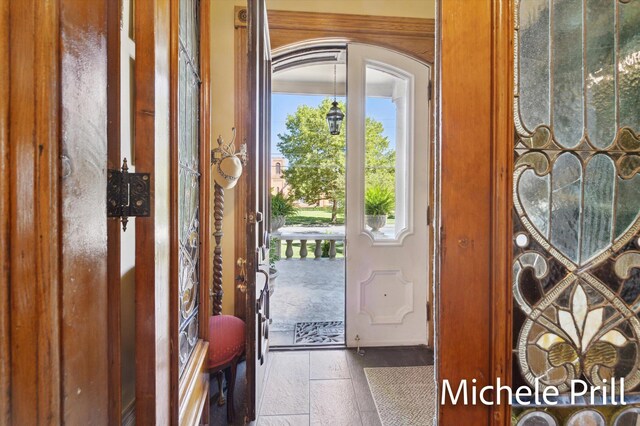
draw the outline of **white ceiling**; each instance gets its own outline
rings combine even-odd
[[[332,96],[334,89],[334,64],[330,63],[316,64],[291,67],[274,73],[272,79],[272,93],[301,94],[311,94]],[[400,80],[396,77],[388,73],[369,68],[367,72],[367,94],[371,96],[392,97],[395,84]],[[345,96],[346,68],[345,63],[337,63],[336,68],[336,95]]]

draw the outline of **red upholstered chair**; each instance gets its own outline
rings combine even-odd
[[[209,337],[210,341],[208,359],[208,368],[210,373],[218,375],[219,393],[219,403],[224,404],[223,392],[221,386],[221,374],[223,370],[227,381],[227,421],[232,424],[234,417],[234,390],[236,378],[237,363],[245,351],[245,322],[235,316],[227,315],[214,315],[209,318]]]

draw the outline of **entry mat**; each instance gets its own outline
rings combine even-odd
[[[294,345],[325,344],[344,344],[344,321],[323,321],[321,322],[299,322],[295,324],[294,337]]]
[[[436,394],[434,370],[433,366],[420,366],[418,367],[394,367],[368,368],[364,369],[368,382],[381,422],[383,426],[419,426],[432,425],[435,413]]]

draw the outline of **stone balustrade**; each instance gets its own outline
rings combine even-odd
[[[336,242],[345,240],[345,234],[339,234],[307,233],[275,233],[271,236],[280,240],[286,241],[285,259],[289,259],[293,258],[293,245],[294,241],[300,241],[300,258],[303,259],[307,258],[308,254],[307,242],[311,241],[315,241],[315,249],[313,253],[315,259],[320,259],[322,256],[322,248],[324,240],[329,242],[329,259],[336,259]],[[282,259],[281,252],[281,246],[279,243],[276,249],[278,253],[278,257]]]

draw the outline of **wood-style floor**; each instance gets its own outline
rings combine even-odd
[[[389,367],[433,365],[433,352],[425,347],[366,348],[364,356],[356,354],[354,349],[270,352],[271,358],[265,390],[265,394],[259,413],[258,426],[284,425],[341,424],[372,426],[380,425],[374,402],[371,396],[364,369],[372,367]],[[243,425],[241,413],[245,393],[244,380],[245,366],[243,362],[239,367],[236,388],[236,402],[237,418],[234,425]],[[226,407],[218,407],[213,399],[211,407],[211,425],[226,425]],[[214,394],[218,390],[213,379],[211,389]]]

